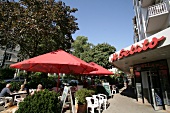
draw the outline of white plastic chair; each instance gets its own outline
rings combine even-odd
[[[15,103],[16,101],[17,105],[18,107],[19,105],[19,103],[24,100],[24,98],[28,95],[26,94],[22,94],[20,95],[15,95],[14,100]]]
[[[102,99],[104,107],[104,110],[106,110],[108,102],[107,97],[105,94],[98,94],[99,97],[104,97]]]
[[[111,94],[113,99],[113,95],[117,93],[116,89],[118,88],[114,85],[112,85],[112,87]]]
[[[0,97],[0,107],[1,105],[4,111],[5,108],[6,103],[7,105],[7,99],[6,101],[5,97]]]
[[[87,113],[88,113],[88,108],[91,108],[91,113],[94,113],[94,109],[97,108],[98,109],[98,113],[100,113],[99,103],[97,98],[90,97],[86,97],[87,105]],[[92,102],[93,99],[94,102]]]
[[[92,97],[98,99],[99,104],[99,108],[100,110],[103,104],[104,106],[104,97],[97,95],[92,95]]]

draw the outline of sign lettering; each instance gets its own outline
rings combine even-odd
[[[160,41],[164,40],[166,38],[163,36],[160,38],[155,38],[157,37],[152,38],[152,41],[150,42],[149,43],[148,39],[145,39],[143,43],[142,42],[142,47],[138,45],[134,46],[136,45],[132,45],[130,49],[131,50],[126,50],[122,49],[119,54],[115,53],[111,55],[113,55],[113,58],[110,60],[113,62],[119,59],[122,59],[124,57],[128,57],[126,56],[132,55],[136,53],[141,53],[139,52],[145,51],[149,49],[152,49],[156,47]]]

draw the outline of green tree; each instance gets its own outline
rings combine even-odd
[[[90,52],[87,52],[90,54],[86,56],[90,57],[92,58],[87,58],[92,60],[88,62],[92,62],[91,61],[96,63],[102,66],[107,69],[111,68],[112,66],[109,62],[109,58],[110,54],[114,53],[116,50],[116,48],[115,47],[110,45],[106,43],[101,43],[103,44],[98,44],[92,48]]]
[[[78,36],[72,45],[73,50],[72,54],[82,59],[83,61],[84,59],[85,54],[86,56],[86,52],[90,51],[93,46],[94,45],[88,42],[88,38],[84,36]]]
[[[75,8],[70,8],[70,6],[66,6],[64,2],[61,1],[55,2],[55,0],[19,0],[19,2],[0,2],[0,45],[4,46],[8,42],[12,43],[14,47],[19,44],[20,46],[20,56],[23,58],[32,57],[55,50],[60,48],[66,50],[70,49],[71,47],[71,43],[73,42],[72,35],[77,29],[78,31],[78,25],[76,22],[77,19],[71,14],[74,13],[78,10]]]
[[[114,53],[116,50],[116,48],[115,47],[110,45],[106,43],[98,44],[96,46],[91,43],[88,42],[88,38],[84,36],[78,36],[72,45],[73,51],[73,55],[77,56],[78,57],[87,62],[94,62],[108,69],[111,68],[112,65],[109,62],[109,58],[110,54]]]

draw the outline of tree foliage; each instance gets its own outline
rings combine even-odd
[[[0,2],[0,45],[5,45],[10,42],[14,46],[18,44],[20,45],[20,54],[23,58],[30,57],[30,58],[36,56],[40,54],[46,53],[60,48],[65,50],[70,49],[73,40],[71,35],[77,30],[78,30],[78,25],[76,22],[77,19],[71,14],[74,13],[78,10],[75,8],[70,8],[70,6],[66,6],[64,2],[60,1],[56,2],[53,0],[21,0],[18,2]]]
[[[94,62],[108,69],[111,68],[112,65],[109,62],[109,58],[110,54],[114,53],[116,50],[116,48],[115,47],[110,45],[106,43],[105,43],[94,45],[88,42],[88,38],[83,36],[78,36],[74,42],[72,46],[73,50],[73,54],[78,57],[87,62]]]
[[[15,73],[15,69],[7,68],[0,68],[0,79],[9,79],[13,78]]]
[[[93,47],[93,44],[89,43],[88,42],[88,38],[84,36],[78,36],[72,45],[73,51],[73,55],[74,55],[82,59],[84,58],[84,54],[88,51]]]
[[[116,48],[115,47],[110,45],[111,44],[105,43],[101,43],[103,44],[98,44],[92,48],[91,53],[91,57],[93,58],[93,62],[94,62],[102,66],[107,69],[111,68],[112,66],[109,62],[109,56],[116,51]]]

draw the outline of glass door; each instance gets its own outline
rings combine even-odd
[[[150,91],[151,103],[155,110],[160,110],[164,108],[162,107],[163,105],[162,93],[160,81],[160,78],[157,71],[155,71],[151,70],[150,72],[149,70],[149,75],[148,79],[149,87]]]

